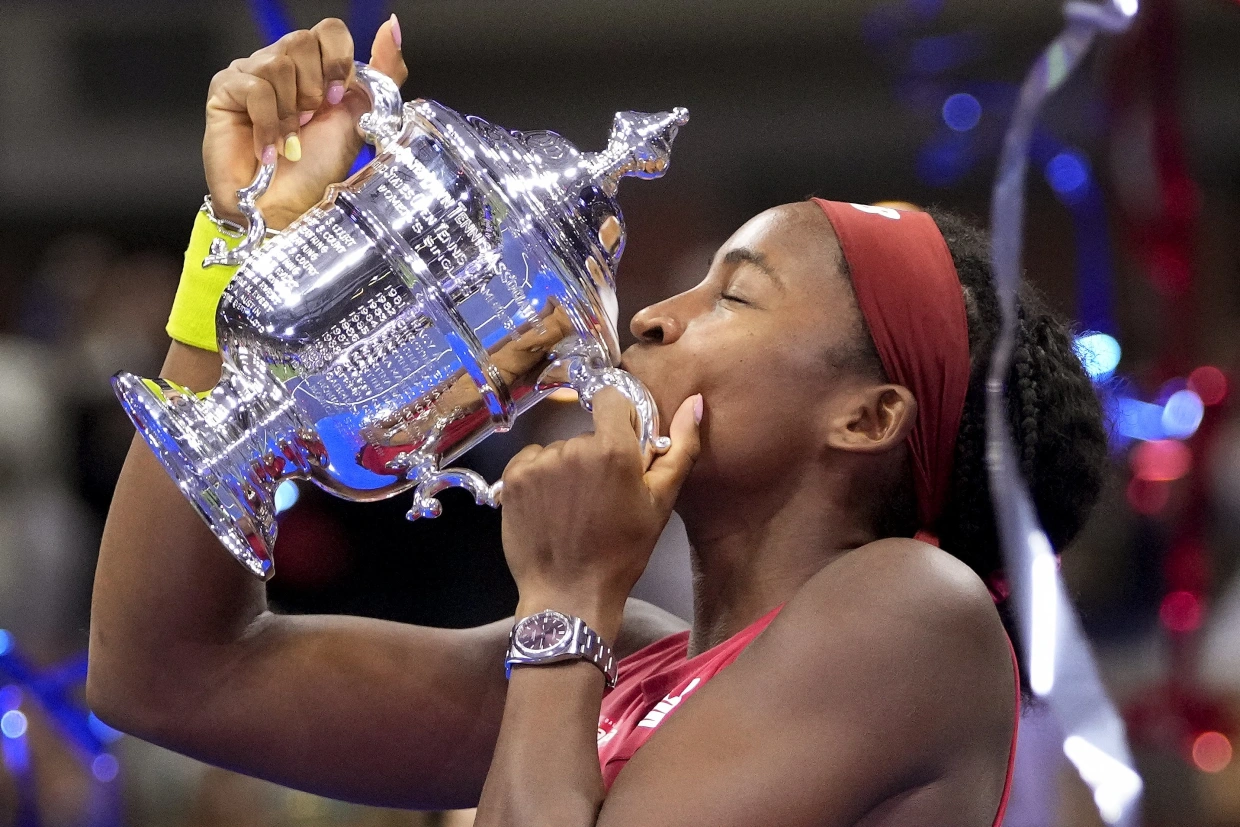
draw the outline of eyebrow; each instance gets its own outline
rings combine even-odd
[[[730,250],[723,256],[723,262],[728,265],[736,266],[742,264],[750,264],[769,277],[780,290],[784,290],[784,285],[779,276],[771,266],[763,254],[750,248],[742,247]]]

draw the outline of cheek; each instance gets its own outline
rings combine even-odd
[[[775,340],[755,335],[720,346],[710,353],[709,371],[703,375],[700,389],[706,399],[708,413],[704,431],[703,462],[717,474],[727,477],[757,476],[787,468],[790,462],[797,462],[816,455],[818,434],[815,424],[823,393],[823,367],[806,358],[807,347],[789,348],[788,339]]]

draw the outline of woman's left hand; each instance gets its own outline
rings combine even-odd
[[[700,395],[691,396],[677,409],[669,429],[671,448],[648,464],[638,441],[636,413],[631,403],[616,390],[606,389],[593,398],[594,432],[546,446],[530,445],[513,457],[503,474],[502,535],[505,554],[520,594],[518,617],[548,608],[580,616],[607,640],[615,639],[628,593],[641,574],[672,511],[681,486],[699,454]]]

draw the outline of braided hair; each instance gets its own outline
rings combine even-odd
[[[1026,282],[1021,287],[1018,306],[1019,324],[1013,362],[1007,380],[1009,421],[1019,453],[1021,467],[1040,519],[1054,548],[1061,550],[1070,544],[1084,524],[1102,489],[1107,452],[1106,434],[1100,402],[1074,348],[1068,327],[1050,311],[1040,293]],[[1001,312],[991,277],[988,235],[959,215],[938,208],[928,210],[944,237],[962,285],[965,301],[971,363],[969,383],[955,448],[952,479],[943,512],[933,528],[943,549],[964,562],[988,583],[1003,566],[985,459],[985,399],[990,360],[1001,325]],[[897,490],[887,498],[878,525],[884,536],[912,536],[918,528],[911,476],[906,474]],[[1014,644],[1019,636],[1006,599],[999,604],[1000,615]],[[882,372],[881,363],[871,340],[862,359]],[[1022,685],[1027,688],[1027,674],[1022,663]]]

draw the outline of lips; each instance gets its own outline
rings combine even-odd
[[[625,352],[619,366],[630,373],[645,385],[654,399],[659,414],[661,432],[666,435],[672,417],[681,402],[688,397],[689,393],[677,394],[669,393],[658,371],[650,371],[650,361],[647,354],[641,351],[639,345],[634,345]],[[669,405],[668,401],[673,399],[677,400],[677,404]]]

